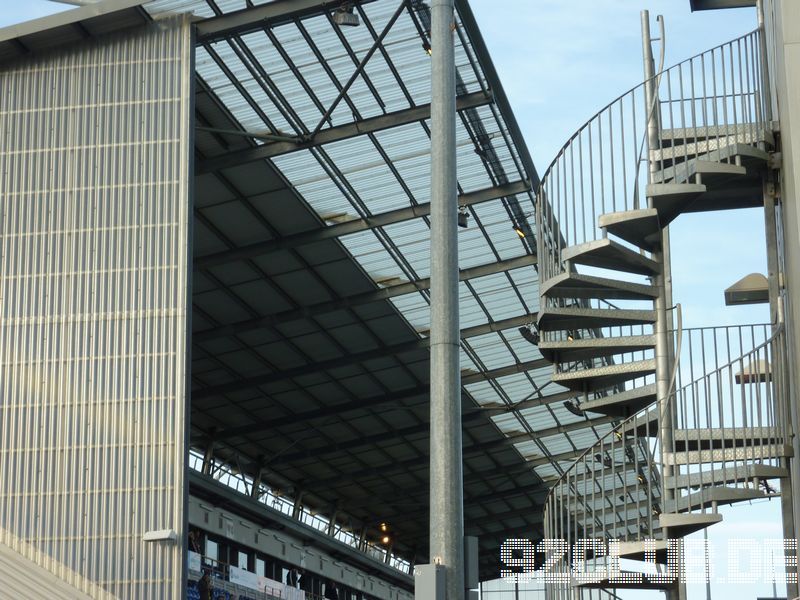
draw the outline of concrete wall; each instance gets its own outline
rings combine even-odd
[[[181,598],[185,558],[186,370],[189,282],[192,43],[189,22],[182,19],[165,21],[0,66],[0,451],[0,543],[93,597]],[[143,533],[166,529],[177,530],[178,543],[143,542]]]

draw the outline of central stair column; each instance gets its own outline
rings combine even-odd
[[[673,446],[673,409],[669,398],[671,355],[671,338],[668,301],[671,301],[671,279],[669,253],[669,234],[667,228],[663,228],[661,235],[661,246],[652,253],[652,259],[662,267],[652,281],[658,292],[658,296],[655,300],[656,321],[654,326],[656,370],[656,389],[659,415],[658,421],[662,468],[662,488],[666,505],[670,505],[674,500],[674,491],[664,483],[673,479],[675,469],[665,458],[665,454],[671,451]],[[645,104],[648,110],[647,139],[649,170],[648,182],[655,183],[654,174],[660,170],[659,161],[652,159],[654,151],[659,149],[660,110],[650,30],[649,10],[642,10],[641,17],[645,86]],[[684,600],[686,596],[686,586],[680,581],[676,587],[666,591],[668,600]],[[668,528],[663,528],[663,535],[666,540],[670,537]],[[648,207],[653,208],[653,200],[648,198]],[[663,26],[659,42],[663,45]]]

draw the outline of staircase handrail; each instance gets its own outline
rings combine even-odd
[[[540,179],[540,182],[544,182],[549,175],[554,165],[566,150],[577,137],[583,131],[599,116],[623,98],[651,81],[656,80],[665,72],[674,69],[691,61],[699,58],[703,55],[717,50],[736,42],[741,41],[754,34],[761,34],[758,28],[736,38],[707,49],[693,56],[672,65],[666,69],[661,69],[651,78],[645,80],[629,89],[611,101],[599,110],[568,138],[549,165]]]
[[[782,323],[775,325],[769,338],[757,346],[737,357],[696,378],[688,383],[675,390],[670,396],[674,398],[679,392],[692,386],[705,379],[732,367],[741,362],[749,355],[758,353],[762,350],[771,345],[784,333],[785,326]],[[714,327],[708,327],[706,328],[693,328],[690,330],[718,329]],[[684,331],[690,331],[689,329]]]
[[[666,69],[660,68],[653,76],[626,91],[600,109],[568,138],[544,172],[537,191],[537,239],[541,278],[545,280],[565,270],[560,251],[565,247],[600,238],[596,220],[600,214],[639,208],[639,190],[644,176],[639,169],[646,145],[641,142],[647,134],[647,121],[652,112],[646,105],[645,88],[655,82],[656,93],[652,100],[661,122],[668,123],[675,140],[659,137],[658,148],[650,148],[650,157],[668,163],[672,153],[688,160],[710,151],[701,143],[691,143],[694,138],[690,130],[725,130],[726,137],[732,130],[754,139],[767,127],[766,107],[769,101],[760,74],[764,67],[761,59],[760,28],[685,59]],[[685,167],[687,179],[690,175],[687,167],[675,166],[677,174]],[[678,145],[681,134],[685,143]],[[665,87],[666,97],[659,93]]]
[[[670,402],[682,391],[695,385],[699,382],[739,363],[751,354],[755,354],[777,341],[779,336],[783,334],[785,329],[783,324],[775,325],[769,338],[760,344],[737,357],[697,377],[690,382],[675,389],[670,394]],[[546,500],[553,491],[568,475],[571,471],[581,460],[594,451],[608,438],[616,433],[623,431],[634,421],[641,418],[644,413],[657,410],[657,405],[652,405],[617,423],[606,433],[598,438],[593,444],[578,455],[570,466],[553,482],[548,493]],[[707,330],[712,330],[742,327],[729,325],[716,327],[700,327],[681,329],[685,332]],[[679,355],[674,363],[678,366],[680,359]],[[761,326],[760,323],[754,326]]]
[[[558,479],[554,480],[547,493],[544,504],[546,505],[554,491],[568,476],[571,472],[587,455],[591,454],[597,450],[598,446],[601,446],[606,439],[620,432],[624,432],[629,425],[637,420],[641,420],[643,414],[648,412],[657,410],[657,406],[654,405],[641,410],[613,426],[608,432],[601,436],[589,447],[579,454],[577,456],[569,467],[565,469]]]

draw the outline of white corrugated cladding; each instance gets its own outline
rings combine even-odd
[[[141,541],[146,531],[172,529],[184,537],[187,315],[188,300],[190,119],[192,76],[190,25],[183,17],[94,40],[0,67],[0,213],[3,222],[0,278],[0,542],[75,587],[96,597],[181,598],[182,544]]]
[[[35,549],[29,547],[20,540],[16,540],[14,545],[17,550],[0,543],[0,580],[2,587],[0,598],[18,598],[28,600],[89,600],[92,596],[82,593],[76,588],[32,560],[22,554],[36,554]],[[88,585],[94,595],[101,595],[104,590]],[[79,580],[81,576],[75,575],[72,580]],[[6,532],[6,536],[11,535]]]

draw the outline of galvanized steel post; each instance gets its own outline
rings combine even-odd
[[[665,497],[665,503],[668,507],[674,500],[674,492],[670,486],[665,485],[665,480],[673,475],[674,470],[665,459],[665,454],[673,451],[673,428],[675,407],[670,400],[670,372],[673,359],[672,354],[671,331],[672,325],[671,316],[668,312],[672,303],[670,247],[669,228],[663,227],[661,237],[661,247],[652,253],[653,259],[659,263],[661,271],[655,278],[654,283],[658,290],[659,294],[655,301],[656,321],[653,329],[656,339],[655,355],[656,363],[656,390],[659,409],[659,438],[661,446],[662,476],[662,487]],[[645,87],[645,99],[647,114],[647,140],[649,167],[648,183],[654,183],[656,174],[662,167],[659,162],[653,159],[653,153],[660,148],[660,106],[650,30],[649,10],[642,10],[641,17]],[[667,592],[668,600],[681,600],[686,597],[686,589],[684,584],[678,583],[677,587]],[[664,527],[664,537],[669,538],[669,531]],[[648,198],[648,207],[653,206]],[[665,43],[662,37],[660,44]]]
[[[459,313],[458,294],[457,193],[455,139],[456,107],[454,44],[454,0],[432,0],[431,5],[431,70],[432,88],[431,111],[431,261],[430,418],[430,561],[445,566],[447,600],[460,600],[464,597],[463,498]]]

